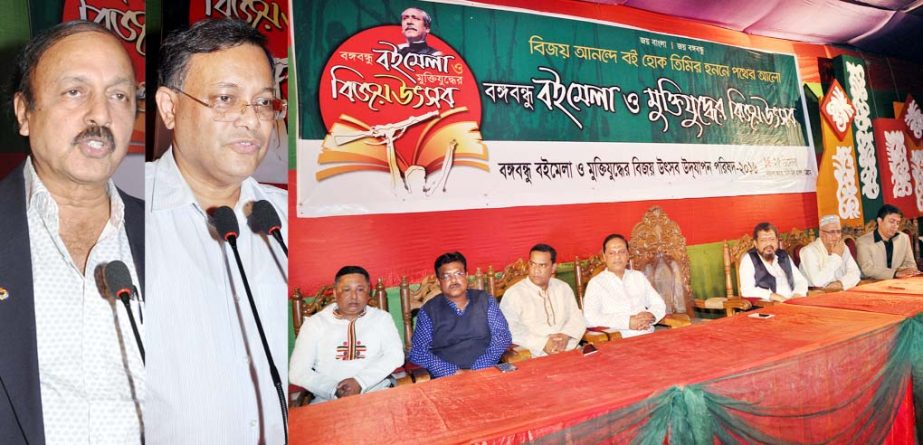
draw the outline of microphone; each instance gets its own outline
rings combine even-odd
[[[273,206],[266,200],[260,200],[253,204],[251,213],[253,229],[260,233],[272,235],[280,245],[286,256],[288,256],[288,252],[287,247],[283,239],[281,231],[281,222],[278,214]]]
[[[128,314],[130,323],[143,363],[145,363],[145,352],[129,301],[136,293],[128,267],[121,261],[117,260],[108,263],[103,270],[103,274],[107,289],[111,298],[117,299],[122,301]]]
[[[214,210],[211,215],[212,223],[221,237],[231,246],[241,277],[262,345],[269,367],[272,380],[278,396],[281,410],[286,444],[288,443],[287,414],[287,406],[282,386],[280,375],[275,365],[253,297],[237,246],[237,239],[239,235],[239,226],[235,212],[229,206],[223,206]]]

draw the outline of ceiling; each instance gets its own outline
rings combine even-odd
[[[923,63],[923,0],[583,0],[593,3],[619,5],[699,21],[750,34],[805,42],[851,46],[861,50]]]

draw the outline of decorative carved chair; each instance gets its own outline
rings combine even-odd
[[[800,255],[800,250],[815,240],[815,236],[812,230],[803,230],[794,228],[789,232],[780,234],[780,247],[786,251],[791,256],[796,268],[799,267],[801,262]]]
[[[653,206],[643,215],[641,221],[634,226],[630,240],[630,268],[643,272],[655,289],[664,300],[668,313],[658,324],[674,328],[690,325],[695,305],[690,283],[690,269],[685,240],[677,224],[671,220],[659,206]],[[579,258],[575,261],[575,273],[577,278],[578,300],[582,309],[586,285],[592,277],[604,270],[606,266],[602,258],[596,256],[589,259],[585,265],[580,263]]]
[[[506,266],[501,272],[495,273],[492,266],[488,266],[487,279],[487,284],[488,292],[498,299],[501,299],[506,290],[523,279],[528,277],[529,271],[528,263],[521,258],[515,262]]]
[[[299,288],[295,288],[290,298],[292,308],[293,326],[296,337],[299,333],[305,319],[319,312],[331,303],[335,302],[335,298],[332,285],[324,285],[312,297],[305,297]],[[388,312],[387,294],[382,279],[379,278],[370,296],[369,305]],[[305,406],[313,397],[308,391],[297,385],[289,384],[289,407]],[[394,372],[398,373],[403,370],[400,368]]]
[[[577,300],[578,306],[582,312],[586,286],[591,278],[597,274],[605,270],[606,266],[600,255],[590,256],[587,260],[583,261],[578,257],[575,257],[575,268],[574,270],[577,289]],[[605,327],[588,327],[584,335],[583,342],[588,343],[600,343],[617,340],[622,338],[621,334],[618,330]]]
[[[408,354],[412,346],[412,341],[414,325],[414,318],[424,304],[442,292],[435,274],[429,274],[421,279],[419,284],[411,285],[406,276],[402,277],[400,288],[401,305],[404,328],[405,350]],[[430,374],[423,368],[409,362],[403,367],[407,375],[395,377],[398,386],[430,380]],[[505,363],[511,363],[531,358],[531,354],[525,348],[513,345],[503,355],[499,361]],[[478,267],[474,276],[469,276],[469,286],[475,289],[484,290],[492,274],[485,276]]]

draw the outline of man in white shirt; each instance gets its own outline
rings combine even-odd
[[[607,268],[589,281],[584,300],[584,313],[587,327],[605,327],[619,330],[624,339],[653,332],[655,324],[665,316],[666,312],[665,302],[652,286],[644,273],[627,269],[629,262],[629,243],[621,234],[610,234],[603,242],[603,254]]]
[[[837,215],[826,215],[820,219],[820,237],[800,250],[801,263],[799,269],[808,281],[809,285],[827,291],[839,291],[854,287],[860,280],[860,269],[842,239],[842,232],[840,220]]]
[[[220,206],[231,207],[239,225],[237,244],[259,317],[266,334],[269,350],[284,388],[287,380],[287,257],[274,238],[254,232],[246,222],[253,202],[267,200],[280,217],[282,237],[287,238],[287,191],[260,184],[250,177],[266,154],[276,121],[284,115],[284,102],[273,96],[273,61],[265,46],[265,37],[240,20],[202,20],[184,31],[169,35],[161,45],[160,86],[155,94],[160,118],[173,133],[172,146],[159,160],[146,164],[146,228],[148,291],[147,371],[149,395],[145,405],[147,442],[168,444],[237,443],[283,443],[285,434],[280,402],[238,267],[230,246],[210,228],[209,213]]]
[[[753,232],[753,248],[742,256],[739,263],[740,291],[742,297],[754,297],[767,301],[784,301],[793,297],[802,297],[807,295],[808,282],[796,267],[791,259],[784,250],[779,249],[778,231],[775,226],[767,222],[763,222],[756,225]]]
[[[358,266],[345,266],[337,272],[334,285],[335,304],[330,304],[321,311],[307,319],[297,338],[290,362],[290,378],[292,383],[303,387],[313,394],[312,404],[387,388],[391,386],[389,376],[395,369],[403,364],[404,354],[401,340],[391,315],[384,311],[367,306],[371,287],[368,271]]]
[[[127,264],[132,283],[143,283],[144,259],[143,202],[119,191],[110,179],[127,152],[136,112],[136,83],[131,61],[120,41],[103,27],[93,23],[76,21],[54,26],[30,40],[19,56],[14,72],[12,99],[20,135],[27,137],[31,152],[27,160],[0,182],[0,231],[5,239],[0,252],[0,444],[88,443],[99,444],[142,444],[142,406],[145,395],[144,365],[124,306],[105,297],[98,274],[114,260]],[[140,316],[140,301],[133,299],[130,308],[143,332]]]
[[[529,275],[506,290],[500,303],[500,308],[507,320],[512,337],[512,342],[530,350],[532,357],[538,357],[574,349],[586,330],[584,321],[576,302],[573,291],[569,285],[553,276],[556,271],[556,249],[546,244],[537,244],[530,250]]]

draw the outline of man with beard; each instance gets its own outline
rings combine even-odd
[[[406,55],[412,53],[437,56],[442,54],[426,43],[426,38],[430,32],[431,19],[428,13],[420,9],[414,8],[407,8],[401,15],[401,27],[402,33],[408,42],[399,46],[398,52],[402,55]]]
[[[755,226],[753,233],[753,248],[743,255],[739,263],[740,291],[742,297],[755,297],[768,301],[784,301],[793,297],[802,297],[807,295],[808,283],[785,251],[779,248],[778,229],[768,222],[761,222]]]
[[[32,154],[0,183],[0,231],[6,240],[0,248],[0,369],[0,444],[88,443],[123,444],[143,442],[141,408],[145,393],[143,362],[124,307],[103,297],[101,271],[109,262],[120,261],[127,265],[133,283],[143,282],[144,260],[143,202],[119,191],[110,179],[127,152],[136,112],[135,77],[130,59],[120,41],[100,25],[77,21],[56,25],[31,39],[17,58],[12,85],[12,100],[20,135],[27,137]],[[130,309],[138,319],[139,301],[133,301]]]
[[[149,329],[147,371],[149,394],[145,407],[147,440],[155,444],[243,443],[284,443],[284,422],[268,362],[233,251],[209,224],[210,212],[223,206],[230,207],[240,229],[236,241],[270,352],[284,386],[287,382],[287,259],[279,244],[247,227],[247,217],[254,202],[267,201],[280,217],[283,237],[287,237],[287,191],[257,183],[251,176],[266,154],[276,121],[285,117],[286,103],[274,95],[273,60],[265,46],[265,37],[241,20],[202,20],[185,30],[169,35],[162,44],[156,104],[165,126],[173,131],[172,146],[161,158],[145,166],[147,268],[152,281],[147,284]]]
[[[467,264],[465,257],[460,252],[450,252],[441,255],[436,259],[434,267],[442,292],[422,305],[417,317],[409,360],[427,369],[434,378],[490,367],[497,364],[503,353],[511,345],[511,336],[506,320],[493,296],[482,290],[468,289]]]
[[[899,230],[902,218],[902,214],[898,208],[889,204],[884,204],[879,210],[877,217],[877,229],[857,239],[857,253],[858,261],[863,277],[875,279],[905,278],[920,274],[913,256],[911,241],[909,236]]]

